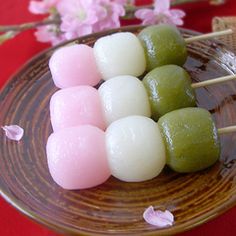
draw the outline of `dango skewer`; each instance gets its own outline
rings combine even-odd
[[[231,80],[236,79],[236,75],[231,75],[196,83],[191,83],[190,75],[181,67],[174,65],[166,65],[155,69],[147,74],[141,82],[137,77],[129,76],[118,76],[104,82],[97,90],[90,86],[80,86],[63,89],[56,92],[52,97],[50,103],[50,112],[52,125],[54,131],[68,127],[89,124],[104,130],[110,124],[116,120],[127,116],[136,115],[151,117],[157,121],[163,115],[170,111],[186,107],[192,107],[196,106],[196,98],[194,89],[199,87],[212,85],[218,83],[222,83]]]
[[[131,116],[120,119],[112,123],[105,132],[93,126],[85,125],[67,128],[52,134],[49,138],[47,144],[47,155],[50,172],[55,182],[65,189],[81,189],[93,187],[103,183],[112,175],[120,180],[127,182],[136,182],[145,181],[154,178],[160,174],[166,164],[172,169],[180,173],[190,173],[202,170],[211,166],[220,158],[220,147],[219,134],[222,134],[236,131],[236,126],[217,129],[212,119],[211,115],[207,110],[200,108],[184,108],[165,114],[157,123],[149,118],[141,116]]]
[[[232,80],[236,80],[236,75],[234,74],[194,83],[192,83],[191,78],[187,71],[181,67],[174,65],[166,65],[164,66],[158,67],[151,71],[144,77],[143,82],[148,94],[151,110],[152,118],[157,121],[160,117],[169,112],[178,109],[186,107],[192,107],[196,106],[197,102],[196,98],[195,89],[198,88],[204,87],[226,82]]]
[[[50,69],[54,83],[59,88],[64,88],[81,85],[89,85],[94,86],[98,84],[101,79],[107,80],[116,76],[122,75],[141,76],[145,71],[149,71],[159,66],[170,64],[174,64],[182,66],[185,62],[187,58],[187,51],[186,44],[197,40],[201,40],[228,34],[233,32],[231,29],[199,36],[195,36],[191,38],[184,39],[179,31],[176,27],[168,25],[158,25],[144,28],[137,36],[135,34],[128,32],[121,32],[99,38],[95,43],[93,48],[83,44],[78,44],[62,47],[55,51],[50,59],[49,64]]]

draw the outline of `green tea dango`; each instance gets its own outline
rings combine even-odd
[[[175,64],[181,66],[184,64],[187,58],[187,50],[185,41],[178,29],[174,26],[165,24],[160,24],[162,25],[158,25],[150,26],[145,28],[140,32],[138,36],[143,46],[145,53],[147,65],[147,72],[157,67],[164,65],[171,64]]]
[[[152,118],[157,121],[159,117],[171,111],[182,108],[187,107],[192,107],[196,106],[196,102],[195,93],[194,89],[191,87],[191,80],[190,76],[186,70],[179,66],[175,65],[167,65],[158,67],[151,71],[144,77],[143,82],[148,94],[149,98],[150,106],[151,106]]]
[[[219,159],[220,155],[220,145],[217,130],[213,121],[211,115],[207,110],[200,108],[184,108],[177,110],[173,111],[166,114],[159,119],[158,124],[165,142],[166,147],[166,151],[167,165],[175,171],[182,173],[186,173],[198,171],[202,170],[212,165]]]

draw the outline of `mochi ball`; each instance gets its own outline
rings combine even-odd
[[[127,76],[118,76],[106,81],[100,86],[98,90],[100,97],[107,125],[111,124],[114,121],[121,118],[132,115],[140,115],[150,117],[151,115],[150,107],[147,93],[141,81],[135,77],[125,75]]]
[[[88,125],[71,127],[59,131],[50,135],[48,139],[46,148],[48,165],[50,173],[54,181],[64,189],[84,189],[93,187],[102,184],[109,178],[110,174],[109,166],[108,164],[105,146],[105,135],[103,131],[95,127]]]
[[[165,149],[164,143],[158,126],[154,121],[149,118],[140,116],[132,116],[120,119],[112,123],[106,130],[106,146],[109,165],[113,176],[121,180],[128,182],[136,182],[148,180],[154,178],[161,172],[164,167],[166,162]]]
[[[94,86],[98,84],[101,78],[101,76],[97,67],[95,59],[94,54],[93,48],[83,44],[76,44],[74,45],[62,47],[55,51],[51,57],[49,61],[49,66],[52,76],[53,81],[58,88],[64,88],[81,85],[89,85]]]
[[[134,34],[127,32],[120,32],[122,33],[117,33],[103,37],[97,40],[94,46],[94,52],[97,64],[100,71],[102,75],[102,78],[106,80],[119,75],[126,75],[139,76],[143,74],[146,68],[146,62],[144,50],[138,38]]]
[[[94,88],[90,86],[78,86],[74,87],[58,90],[60,91],[55,92],[51,98],[50,103],[50,116],[52,125],[54,132],[64,128],[69,127],[87,124],[93,125],[101,129],[105,129],[106,125],[105,124],[105,120],[100,99],[98,91]]]

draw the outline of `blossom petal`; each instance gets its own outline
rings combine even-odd
[[[170,0],[156,0],[154,3],[154,11],[157,12],[161,13],[162,12],[168,11],[170,8]]]
[[[38,41],[40,42],[49,43],[49,41],[52,45],[56,45],[66,40],[65,35],[62,33],[56,33],[56,29],[54,28],[57,26],[51,25],[46,25],[48,26],[43,26],[37,27],[37,31],[34,34]]]
[[[62,15],[76,13],[76,11],[82,7],[80,1],[76,0],[69,0],[71,1],[65,0],[60,0],[58,4],[57,3],[57,8],[58,12]]]
[[[6,125],[1,128],[5,131],[5,133],[6,137],[12,140],[18,141],[23,137],[24,133],[24,131],[20,126],[16,125],[10,125],[8,126]]]
[[[154,14],[153,10],[149,9],[139,9],[141,10],[137,10],[135,13],[135,16],[139,19],[143,19],[150,18],[154,16]]]
[[[145,211],[144,210],[143,217],[146,222],[159,228],[163,228],[165,227],[172,226],[174,221],[174,217],[172,213],[170,211],[166,210],[164,212],[159,210],[155,211],[154,210],[153,206],[149,206]]]
[[[84,25],[80,27],[77,32],[77,36],[82,36],[87,35],[92,33],[92,29],[93,30],[91,25]]]
[[[176,19],[172,19],[172,22],[171,23],[178,26],[184,25],[182,24],[184,23],[182,19],[178,18]]]
[[[56,5],[59,0],[48,0],[36,1],[32,0],[31,2],[30,0],[29,6],[28,8],[31,13],[36,14],[43,14],[48,13],[51,7],[56,7]]]
[[[166,0],[160,1],[161,0],[156,0],[154,9],[141,9],[135,12],[135,14],[136,18],[141,19],[143,25],[152,24],[166,23],[168,24],[181,25],[183,24],[183,20],[181,19],[185,16],[185,12],[181,10],[176,9],[172,10],[170,8],[170,0]]]
[[[30,1],[29,7],[29,11],[34,14],[44,14],[48,11],[47,10],[44,5],[43,2],[35,1]]]
[[[124,16],[125,14],[125,10],[123,4],[125,3],[118,1],[112,0],[98,0],[96,1],[97,5],[96,12],[97,12],[97,16],[98,20],[97,21],[93,26],[93,31],[95,32],[107,29],[120,27],[120,16]],[[101,11],[103,11],[98,9],[103,9],[104,13],[102,14],[100,14]]]
[[[174,17],[178,18],[182,18],[186,16],[186,13],[184,11],[176,9],[172,9],[174,10],[170,10],[171,15]]]

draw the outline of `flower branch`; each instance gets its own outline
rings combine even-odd
[[[144,6],[135,6],[134,0],[54,0],[45,0],[37,1],[31,0],[29,6],[29,11],[34,14],[48,14],[49,16],[45,19],[41,21],[25,23],[17,25],[0,26],[0,44],[12,38],[23,31],[35,28],[37,29],[35,35],[38,41],[45,42],[50,42],[54,45],[64,41],[95,32],[101,31],[107,29],[120,27],[120,18],[131,19],[135,17],[141,20],[143,24],[149,24],[166,23],[178,25],[182,25],[185,14],[182,10],[170,9],[173,6],[185,3],[190,3],[202,1],[207,1],[213,4],[219,4],[224,2],[224,0],[154,0],[152,4]]]
[[[48,18],[41,21],[25,23],[17,25],[12,25],[0,26],[0,32],[2,32],[15,31],[20,32],[41,26],[54,24],[59,25],[61,21],[60,21],[59,17],[58,19],[50,19]]]

